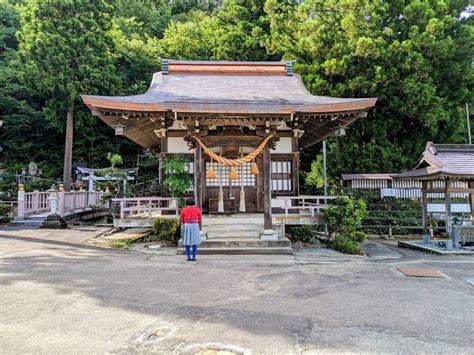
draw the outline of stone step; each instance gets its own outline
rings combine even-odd
[[[206,248],[217,247],[272,247],[291,247],[291,243],[287,238],[282,238],[278,240],[272,241],[266,241],[254,238],[217,238],[215,239],[208,239],[204,241],[201,246]]]
[[[214,247],[210,248],[203,246],[198,249],[198,259],[200,255],[251,255],[292,255],[293,251],[291,247],[227,247]],[[186,254],[184,248],[180,248],[177,252],[178,255]]]
[[[239,229],[233,229],[219,230],[211,229],[207,231],[207,236],[209,239],[222,238],[239,238],[243,237],[254,238],[258,238],[262,232],[257,229],[250,230],[237,228]]]

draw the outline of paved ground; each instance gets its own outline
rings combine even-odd
[[[474,257],[441,257],[408,250],[398,249],[372,242],[366,248],[371,257],[345,257],[330,251],[304,251],[295,257],[255,256],[202,256],[197,263],[185,262],[182,257],[129,251],[102,249],[81,244],[99,232],[98,228],[85,227],[68,231],[0,230],[0,354],[36,353],[60,354],[69,353],[190,353],[211,354],[210,349],[222,349],[237,353],[271,354],[304,353],[473,353],[474,286],[467,281],[474,279]],[[436,268],[448,277],[440,279],[409,278],[401,275],[395,268],[402,267]]]

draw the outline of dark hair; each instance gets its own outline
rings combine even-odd
[[[186,205],[189,206],[194,206],[196,203],[194,198],[193,197],[189,197],[186,201]]]

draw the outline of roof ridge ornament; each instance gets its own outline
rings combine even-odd
[[[289,76],[293,76],[293,61],[286,61],[286,75]]]
[[[167,59],[161,59],[161,70],[162,74],[166,75],[169,74],[169,60]]]

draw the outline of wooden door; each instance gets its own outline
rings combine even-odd
[[[203,206],[205,211],[208,211],[209,205],[209,199],[217,199],[219,194],[219,187],[221,183],[225,199],[234,198],[236,202],[237,210],[239,210],[240,200],[240,194],[242,182],[244,186],[246,207],[246,212],[258,212],[263,211],[263,200],[261,194],[263,190],[262,167],[261,159],[257,159],[257,164],[260,171],[260,175],[255,175],[251,174],[251,163],[247,163],[241,167],[235,168],[239,176],[238,180],[229,181],[228,176],[231,168],[220,165],[215,162],[211,163],[210,159],[205,159],[205,174],[206,178],[203,184]],[[217,175],[215,179],[207,179],[207,173],[212,165]]]

